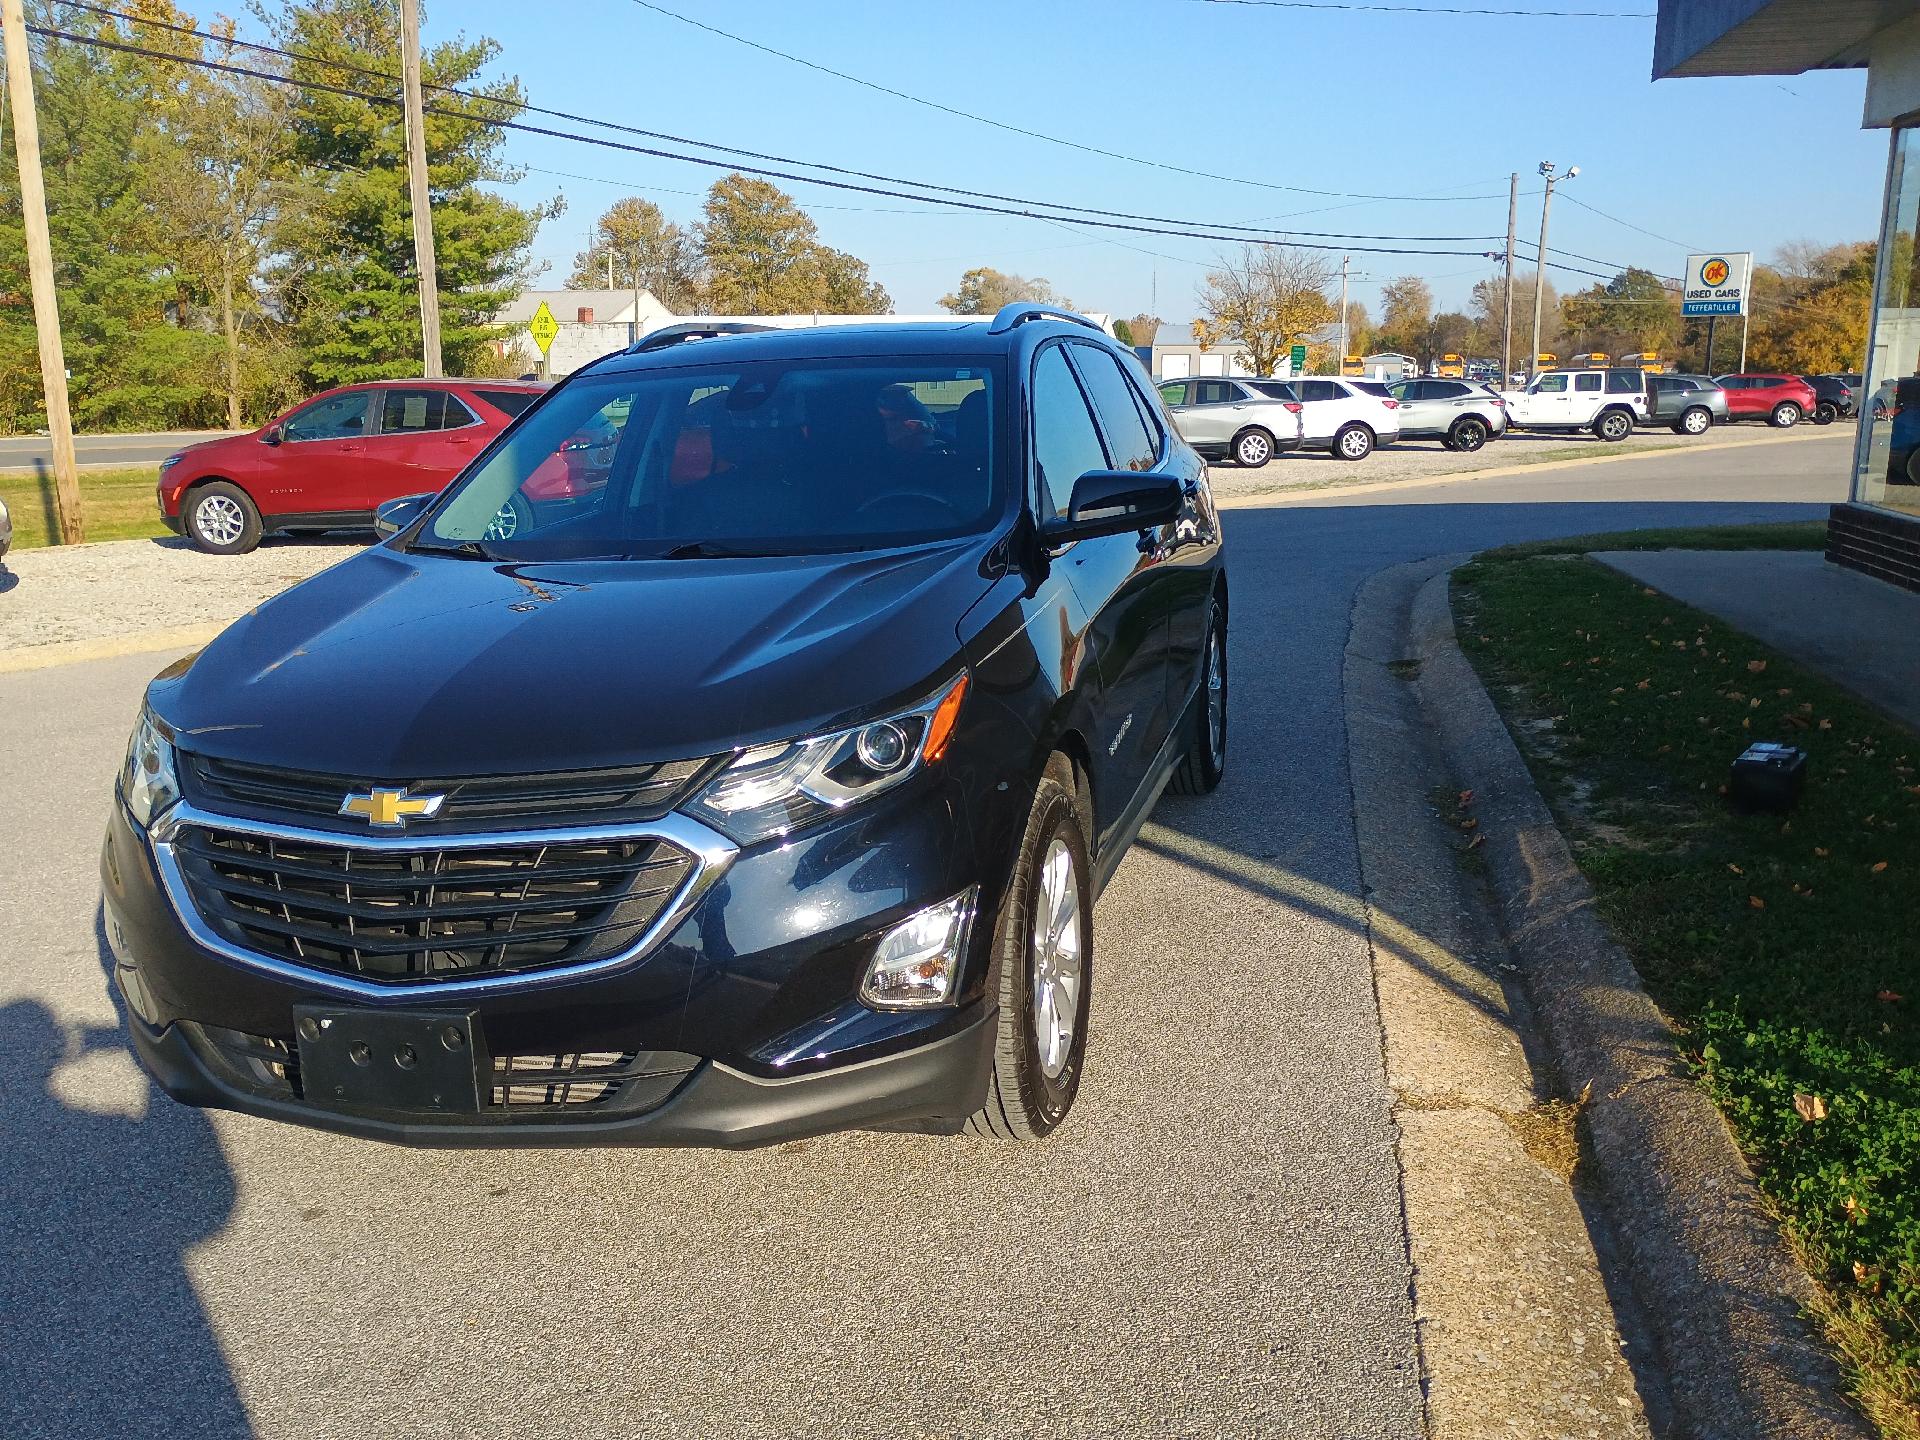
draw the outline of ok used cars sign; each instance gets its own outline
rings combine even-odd
[[[1747,313],[1752,259],[1751,252],[1711,252],[1688,256],[1681,313],[1685,316],[1739,315]]]

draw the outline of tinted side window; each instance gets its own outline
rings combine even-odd
[[[457,399],[440,390],[394,388],[381,392],[381,434],[416,433],[457,427],[471,423],[473,417]]]
[[[1345,392],[1329,380],[1303,380],[1294,382],[1302,400],[1308,402],[1342,399],[1346,398]]]
[[[516,418],[528,408],[539,398],[538,394],[529,391],[475,390],[475,394],[486,403],[511,418]]]
[[[1603,387],[1603,380],[1600,375],[1589,372],[1575,375],[1575,388],[1577,392],[1588,393],[1601,391]]]
[[[1606,388],[1609,393],[1637,393],[1642,389],[1645,382],[1641,372],[1634,370],[1616,370],[1608,371]]]
[[[1074,365],[1085,382],[1108,445],[1111,469],[1143,471],[1153,468],[1158,449],[1150,437],[1133,400],[1130,387],[1111,354],[1089,345],[1072,346]]]
[[[1196,404],[1223,404],[1238,401],[1241,397],[1237,387],[1225,381],[1214,380],[1196,382]]]
[[[1032,396],[1036,484],[1035,511],[1042,519],[1065,516],[1075,480],[1089,470],[1108,468],[1106,458],[1087,403],[1059,345],[1044,349],[1035,362]]]
[[[1359,380],[1348,382],[1353,391],[1383,399],[1392,398],[1390,392],[1386,386],[1380,382]],[[1434,398],[1430,392],[1427,398]]]
[[[366,415],[369,397],[367,391],[354,391],[323,398],[314,402],[287,419],[282,426],[282,438],[290,442],[358,438],[366,432]]]
[[[1270,381],[1253,381],[1252,388],[1260,395],[1266,398],[1286,402],[1294,402],[1299,398],[1286,382]]]
[[[1550,373],[1540,377],[1534,389],[1538,393],[1558,394],[1566,392],[1568,388],[1568,376],[1564,373]]]
[[[1451,381],[1433,381],[1427,383],[1428,387],[1425,398],[1432,399],[1451,399],[1460,398],[1472,393],[1471,388],[1464,383]]]
[[[1159,385],[1158,389],[1163,401],[1169,405],[1183,405],[1188,403],[1190,390],[1189,382],[1182,381]]]

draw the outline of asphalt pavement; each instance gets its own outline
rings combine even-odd
[[[186,446],[237,432],[218,430],[90,435],[75,436],[76,461],[83,466],[132,466],[157,465],[160,460]],[[0,470],[52,467],[51,440],[45,436],[0,437]]]
[[[184,1108],[150,1092],[120,1042],[104,976],[94,868],[112,780],[145,678],[171,657],[151,654],[0,676],[0,1154],[0,1418],[10,1434],[368,1435],[861,1435],[1418,1437],[1424,1423],[1399,1176],[1367,936],[1340,686],[1350,610],[1360,583],[1387,565],[1509,541],[1629,527],[1816,517],[1843,487],[1845,445],[1822,442],[1630,463],[1229,512],[1233,619],[1230,777],[1215,797],[1165,800],[1097,908],[1092,1033],[1080,1103],[1062,1131],[1037,1149],[909,1136],[850,1135],[753,1152],[416,1152]]]

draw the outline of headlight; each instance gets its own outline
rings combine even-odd
[[[708,820],[742,845],[793,831],[831,813],[889,790],[944,756],[969,681],[964,674],[933,697],[914,708],[829,735],[762,746],[742,752],[685,807],[693,815]]]
[[[162,474],[182,461],[184,457],[184,453],[175,453],[164,458],[159,464],[159,469]]]
[[[121,791],[128,808],[143,829],[180,798],[170,734],[148,709],[144,709],[133,732],[121,777]]]

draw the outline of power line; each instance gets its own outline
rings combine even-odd
[[[1532,18],[1586,18],[1632,20],[1656,19],[1655,12],[1630,12],[1543,10],[1419,4],[1394,5],[1344,0],[1205,0],[1206,3],[1280,9],[1292,9],[1395,14],[1430,14]]]
[[[1608,213],[1574,196],[1560,192],[1562,198],[1611,222],[1668,244],[1677,246],[1684,251],[1695,252],[1698,248],[1689,243],[1658,234]]]
[[[975,123],[1084,153],[1187,176],[1271,190],[1335,198],[1406,201],[1429,201],[1447,198],[1430,195],[1395,195],[1315,189],[1204,171],[1074,141],[960,109],[845,72],[706,23],[649,0],[629,0],[634,5],[724,39],[845,82]]]
[[[992,192],[985,192],[837,166],[631,126],[618,122],[431,83],[424,88],[474,102],[502,106],[519,113],[542,115],[626,134],[787,165],[994,202],[1161,225],[1188,226],[1258,235],[1302,236],[1312,239],[1369,240],[1400,240],[1441,243],[1464,243],[1501,238],[1496,236],[1460,235],[1413,236],[1276,229],[1272,226],[1198,220],[1110,210]],[[398,83],[399,76],[361,64],[213,34],[188,26],[131,14],[85,0],[56,0],[70,8],[150,26],[216,43]],[[1481,197],[1428,197],[1442,200],[1469,199]]]
[[[862,185],[680,153],[504,119],[478,120],[472,115],[427,105],[426,113],[505,129],[705,167],[861,193],[956,207],[966,211],[1048,221],[1060,219],[1032,210],[954,200],[909,191]],[[180,55],[96,36],[85,36],[41,26],[28,26],[31,33],[47,38],[262,80],[291,87],[341,95],[367,103],[399,106],[399,97],[375,95],[320,81],[306,80],[202,58]],[[1291,245],[1304,249],[1351,253],[1466,256],[1482,252],[1447,249],[1326,244],[1261,234],[1222,234],[1200,229],[1166,228],[1076,214],[1075,224],[1159,236],[1202,239],[1221,244]],[[922,182],[902,181],[895,183],[917,185]],[[512,104],[489,98],[489,103]],[[1015,202],[1044,205],[1048,202]]]

